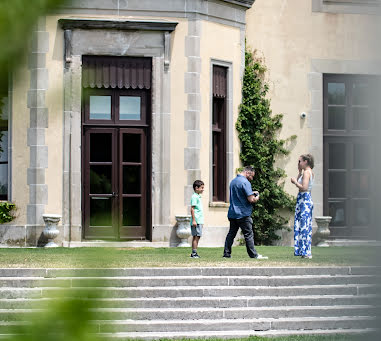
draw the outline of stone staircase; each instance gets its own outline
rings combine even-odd
[[[313,334],[358,334],[375,332],[381,299],[378,289],[378,281],[381,276],[381,267],[293,267],[219,268],[192,268],[85,269],[0,269],[0,336],[4,337],[11,332],[13,326],[27,323],[29,315],[57,299],[58,294],[64,292],[65,296],[78,295],[92,303],[95,318],[92,322],[93,332],[100,337],[121,339],[136,338],[148,339],[171,338],[205,338],[209,337],[230,338],[246,337],[251,335],[266,336]]]

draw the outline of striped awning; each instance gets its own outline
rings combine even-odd
[[[151,75],[152,65],[151,58],[137,57],[120,57],[98,56],[83,56],[82,63],[82,86],[85,88],[104,88],[147,89],[151,89]]]

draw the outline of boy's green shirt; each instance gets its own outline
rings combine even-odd
[[[194,207],[194,211],[195,219],[197,224],[204,224],[204,218],[203,211],[202,200],[201,195],[194,192],[191,198],[191,206]],[[191,224],[192,226],[193,219],[191,215],[190,225]]]

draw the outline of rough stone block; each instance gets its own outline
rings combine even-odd
[[[201,111],[201,95],[199,94],[188,94],[188,110]]]
[[[0,225],[0,245],[25,247],[25,226],[7,225]]]
[[[201,147],[201,132],[196,130],[188,130],[187,132],[188,142],[187,147],[192,148],[196,148],[200,149]]]
[[[30,127],[33,128],[48,128],[48,109],[46,108],[31,108],[30,111]]]
[[[37,184],[45,184],[45,168],[28,168],[27,173],[27,183],[28,185]]]
[[[200,74],[187,72],[184,76],[185,80],[184,78],[185,84],[184,82],[185,88],[185,93],[190,94],[200,94]]]
[[[31,47],[31,52],[34,53],[48,53],[49,49],[49,33],[47,32],[39,31],[35,31],[32,36]]]
[[[187,130],[199,130],[200,128],[200,112],[198,111],[194,111],[188,110],[184,112],[184,129]]]
[[[45,68],[46,66],[46,54],[44,53],[31,53],[30,55],[29,53],[28,65],[29,69],[34,69]]]
[[[185,148],[184,151],[184,169],[200,169],[200,149],[198,148]]]
[[[48,204],[48,185],[44,184],[35,185],[33,184],[29,185],[29,193],[30,203],[37,204]]]
[[[34,69],[30,70],[30,89],[43,90],[47,90],[49,86],[48,83],[49,79],[48,74],[48,69],[42,68]]]
[[[28,128],[27,136],[28,146],[45,145],[45,128]]]
[[[196,36],[186,36],[185,39],[185,56],[188,57],[199,57],[200,55],[200,37]]]
[[[48,168],[48,146],[43,145],[45,146],[30,146],[30,168]]]

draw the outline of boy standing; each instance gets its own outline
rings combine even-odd
[[[200,180],[196,180],[193,184],[194,193],[191,198],[191,218],[190,222],[191,226],[191,232],[193,237],[192,242],[192,252],[190,256],[192,258],[201,258],[197,253],[197,249],[199,240],[202,235],[202,228],[204,223],[204,219],[201,194],[203,193],[204,189],[204,183]]]

